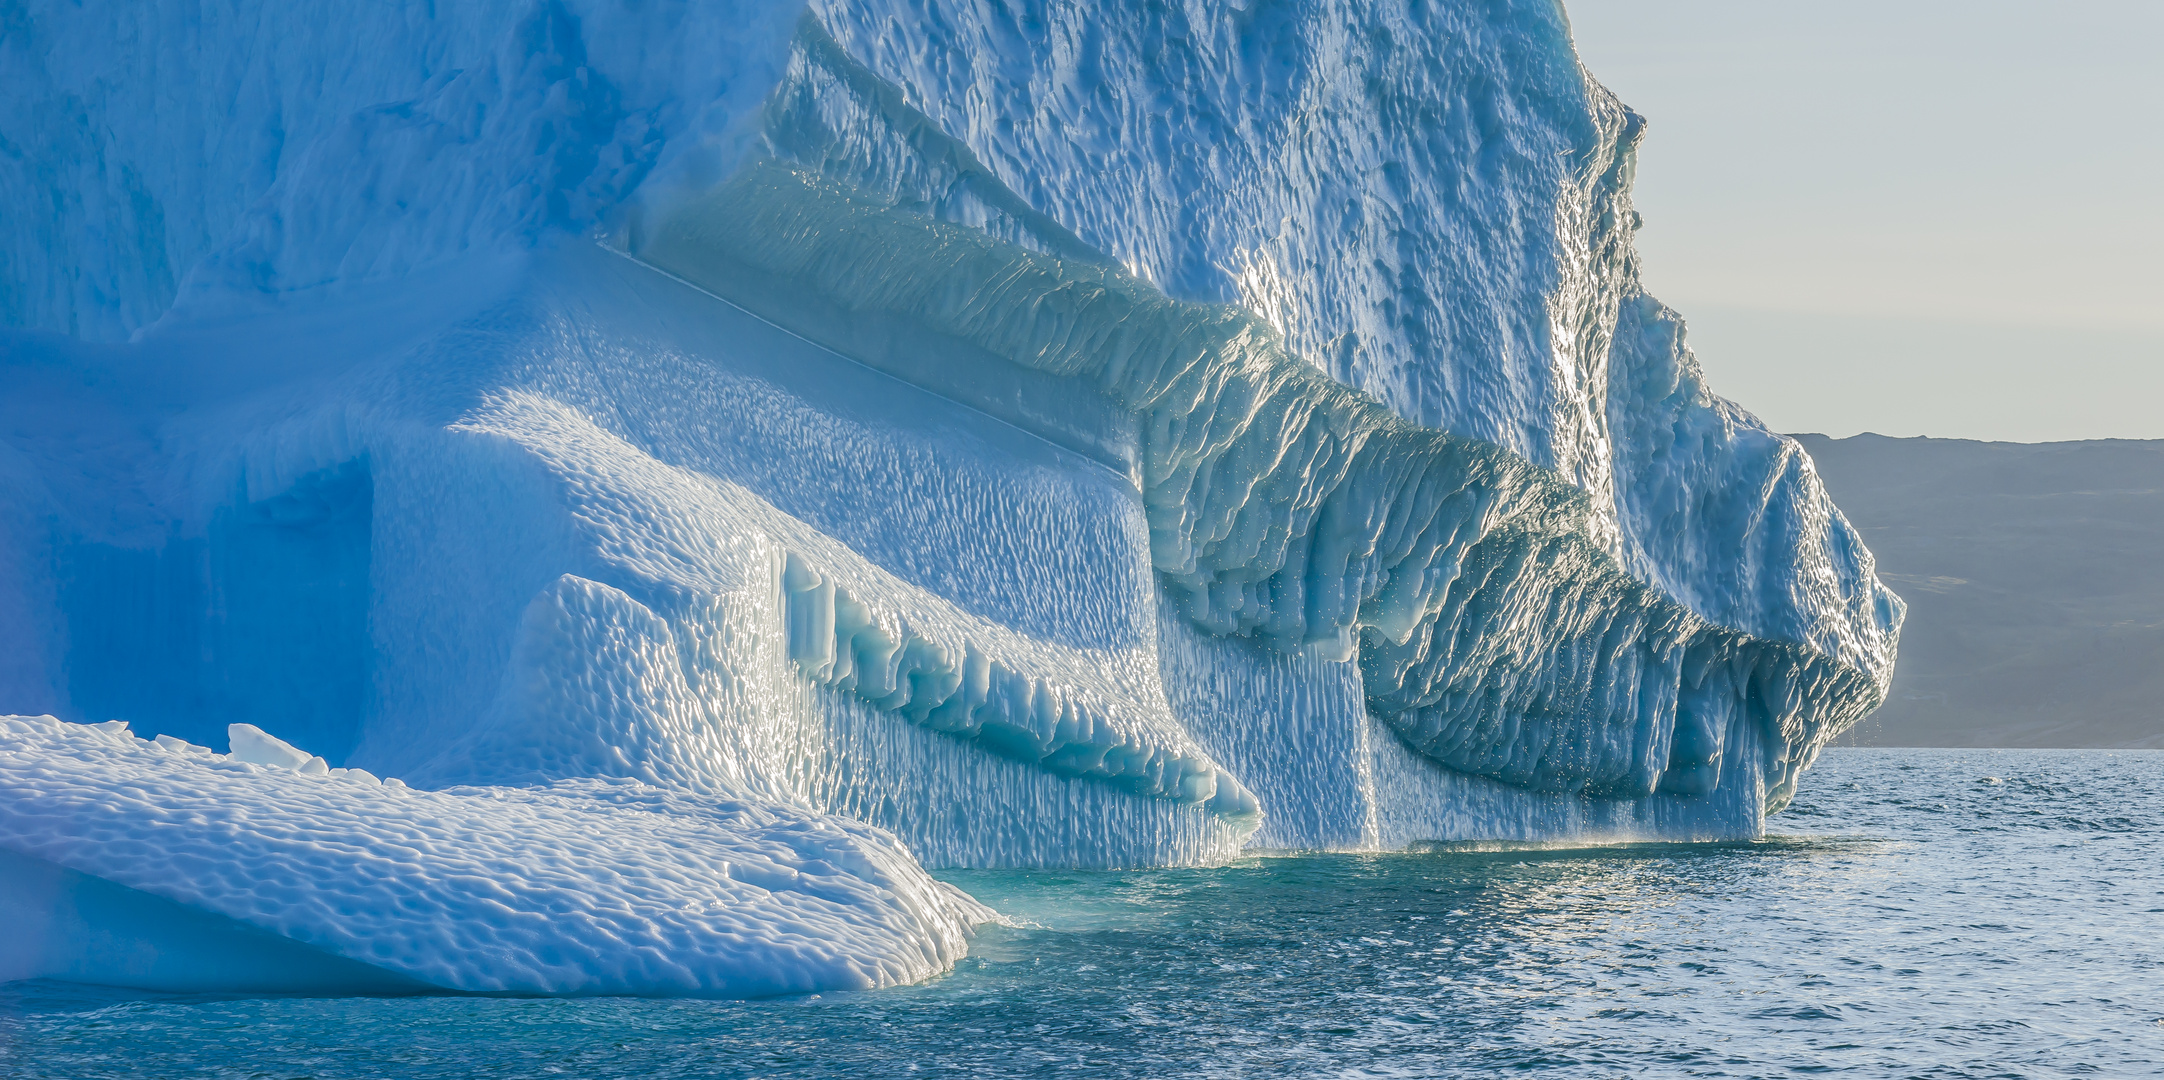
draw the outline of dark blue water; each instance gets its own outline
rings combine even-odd
[[[1211,870],[1118,873],[967,873],[951,878],[1017,922],[987,930],[952,974],[917,988],[751,1002],[665,1000],[190,998],[117,993],[41,982],[0,987],[0,1072],[11,1077],[352,1077],[1303,1076],[2164,1077],[2164,752],[1843,750],[1831,751],[1763,843],[1565,850],[1259,858]]]

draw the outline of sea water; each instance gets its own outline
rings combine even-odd
[[[965,872],[942,875],[1002,912],[952,973],[906,989],[748,1001],[444,996],[345,998],[156,996],[44,982],[0,986],[0,1073],[12,1077],[704,1077],[968,1075],[1581,1076],[2135,1077],[2164,1075],[2164,751],[1834,750],[1807,777],[1797,801],[1757,843],[1259,856],[1211,869],[1121,872]]]

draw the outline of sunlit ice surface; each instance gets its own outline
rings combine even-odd
[[[1248,858],[1218,867],[1150,871],[984,871],[942,875],[1003,911],[951,973],[912,988],[728,1002],[618,998],[154,996],[43,982],[9,986],[0,1015],[0,1059],[11,1076],[523,1076],[550,1073],[595,1077],[1165,1075],[1602,1076],[2142,1076],[2164,1057],[2164,1011],[2154,993],[2164,881],[2164,752],[1831,750],[1794,808],[1761,841],[1443,853],[1319,854]]]

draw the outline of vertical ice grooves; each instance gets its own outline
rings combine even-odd
[[[1036,764],[1058,774],[1102,779],[1147,795],[1203,807],[1228,820],[1254,821],[1262,811],[1256,799],[1233,777],[1192,746],[1171,745],[1118,715],[1118,710],[1087,691],[1018,670],[972,642],[946,646],[917,633],[890,614],[875,612],[794,552],[787,557],[782,581],[790,659],[813,681],[859,697],[882,710],[898,713],[919,725],[967,739],[1001,755]]]

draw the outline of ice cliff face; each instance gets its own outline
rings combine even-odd
[[[55,928],[112,909],[169,952],[189,917],[296,950],[230,977],[299,985],[373,970],[396,986],[744,993],[888,983],[940,969],[980,909],[922,877],[922,865],[1148,865],[1218,860],[1246,847],[1395,847],[1426,839],[1752,836],[1828,738],[1884,696],[1901,609],[1797,447],[1704,389],[1676,316],[1638,290],[1627,183],[1639,122],[1580,70],[1554,5],[1002,8],[964,4],[541,4],[369,8],[332,25],[289,8],[24,7],[5,24],[0,313],[7,323],[0,512],[0,708],[131,724],[174,745],[47,720],[11,720],[0,747],[13,906]],[[428,960],[489,919],[431,882],[515,876],[488,853],[387,861],[410,890],[363,888],[373,851],[443,849],[400,818],[418,805],[474,834],[539,830],[557,876],[505,886],[499,914],[530,930],[487,964]],[[126,870],[111,847],[202,801],[251,806],[241,843],[189,849],[209,875]],[[186,984],[124,951],[2,958],[6,972]],[[711,913],[647,921],[655,940],[572,912],[582,879],[606,897],[625,873],[676,881],[601,906]],[[240,723],[323,758],[261,777],[204,750]],[[321,901],[256,904],[232,883],[298,875]],[[590,838],[661,827],[704,838],[601,855]],[[336,912],[391,907],[364,933]],[[100,784],[136,793],[100,810]]]

